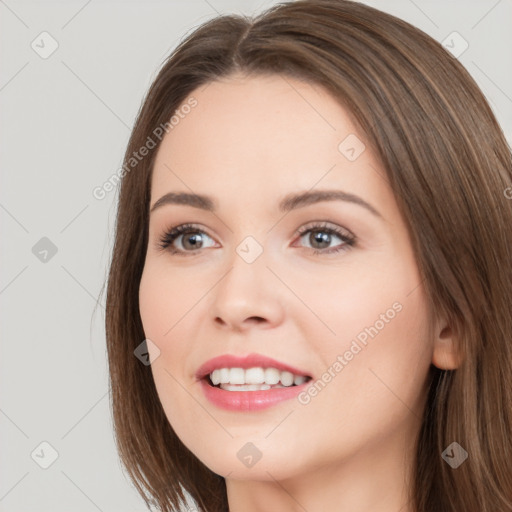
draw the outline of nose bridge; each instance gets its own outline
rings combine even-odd
[[[246,236],[235,248],[232,256],[229,260],[229,270],[219,283],[215,294],[213,309],[215,318],[233,326],[239,324],[239,328],[248,319],[256,317],[273,323],[278,321],[282,313],[282,307],[277,299],[275,277],[267,267],[269,262],[268,251],[264,249],[263,245],[252,236]]]
[[[234,288],[243,290],[255,297],[264,289],[266,280],[272,276],[267,267],[268,259],[268,251],[265,250],[263,244],[258,241],[251,235],[247,236],[235,247],[232,255],[229,259],[229,271],[224,280],[223,288]]]

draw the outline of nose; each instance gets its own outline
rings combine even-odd
[[[243,332],[255,326],[262,328],[271,328],[280,324],[284,317],[284,298],[279,281],[274,274],[267,266],[267,260],[264,253],[250,264],[237,254],[231,259],[232,266],[214,289],[212,311],[213,319],[217,326],[229,330]]]

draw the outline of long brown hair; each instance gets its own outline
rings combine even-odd
[[[122,463],[147,505],[154,504],[162,511],[179,510],[186,490],[200,511],[226,512],[228,508],[225,480],[201,463],[179,440],[167,419],[158,398],[150,369],[134,357],[134,350],[145,338],[139,312],[138,291],[147,249],[151,174],[160,139],[154,136],[156,127],[167,126],[174,113],[198,87],[239,71],[247,75],[280,74],[323,86],[350,112],[385,169],[399,207],[410,233],[417,262],[424,279],[432,321],[439,314],[446,315],[456,333],[463,361],[456,370],[441,370],[431,365],[428,399],[417,443],[411,505],[416,512],[512,512],[512,255],[510,235],[512,224],[512,153],[487,101],[465,68],[434,39],[402,20],[362,4],[345,0],[300,0],[276,5],[254,18],[235,15],[222,16],[206,22],[179,44],[155,78],[141,107],[125,155],[125,170],[120,189],[114,247],[108,280],[106,326],[113,417],[116,441]],[[454,441],[468,452],[468,459],[455,470],[442,459],[442,452]],[[149,139],[158,139],[146,157],[131,168],[133,156]]]

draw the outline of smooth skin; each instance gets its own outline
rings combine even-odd
[[[226,478],[230,512],[304,511],[407,512],[414,445],[426,397],[426,377],[431,363],[446,369],[458,366],[451,328],[441,319],[435,319],[434,335],[429,339],[426,297],[405,224],[380,164],[344,109],[323,88],[278,75],[251,77],[236,74],[193,91],[198,104],[165,136],[158,151],[152,177],[150,206],[169,191],[210,195],[217,204],[216,213],[181,204],[167,204],[155,209],[150,216],[148,249],[140,287],[140,311],[145,334],[160,351],[151,366],[158,394],[169,422],[183,443],[212,471]],[[298,367],[318,379],[349,349],[354,339],[397,302],[403,307],[306,405],[293,398],[262,411],[241,413],[220,409],[206,399],[194,375],[201,363],[225,353],[241,355],[257,352]],[[338,200],[317,202],[285,213],[278,211],[279,200],[291,193],[319,190],[340,190],[361,197],[380,213],[381,218],[358,204]],[[174,239],[177,255],[159,245],[168,228],[192,222],[198,231]],[[357,237],[353,246],[319,228],[300,236],[296,230],[321,222]],[[249,264],[235,250],[247,236],[255,238],[264,252]],[[353,162],[337,147],[352,133],[367,147]],[[248,443],[254,443],[262,458],[249,468],[236,455]],[[344,246],[346,250],[328,254],[324,251]],[[195,245],[188,242],[195,233]]]

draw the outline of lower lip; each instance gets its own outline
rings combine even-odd
[[[262,410],[295,397],[303,391],[305,387],[309,385],[310,380],[300,385],[259,391],[229,391],[214,387],[208,383],[207,378],[200,381],[203,392],[209,401],[220,408],[232,411],[255,411]]]

